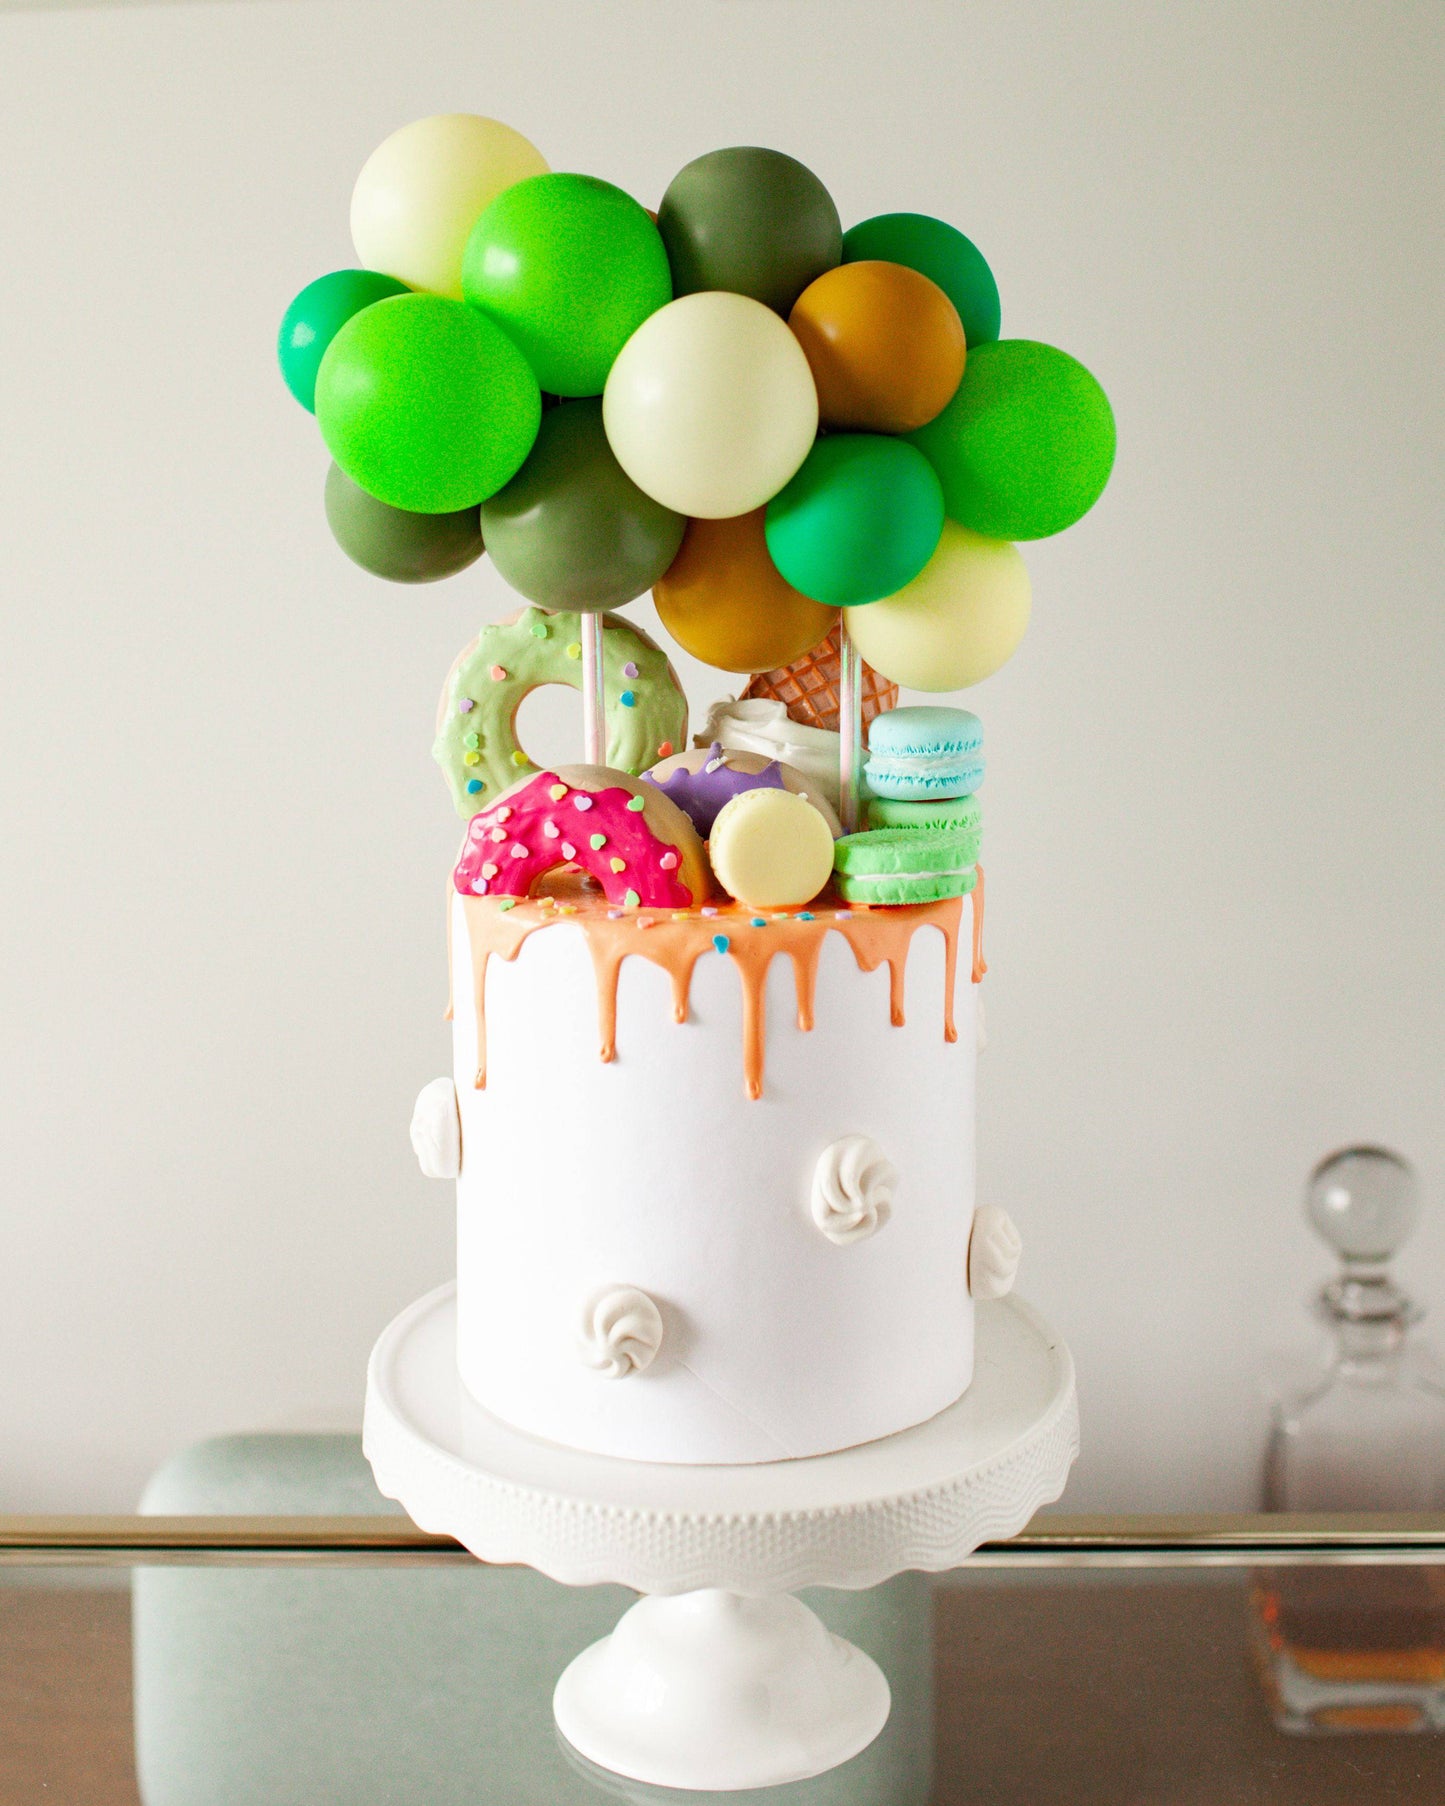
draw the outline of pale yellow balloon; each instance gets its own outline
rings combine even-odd
[[[907,688],[930,693],[965,689],[996,672],[1015,652],[1030,620],[1031,588],[1027,568],[1015,545],[988,539],[948,519],[936,552],[917,578],[891,597],[847,610],[847,625],[862,657],[880,673]]]
[[[604,423],[611,447],[623,469],[645,493],[678,512],[699,519],[726,519],[763,506],[793,476],[811,448],[817,431],[818,401],[812,373],[798,340],[776,312],[745,295],[709,290],[677,299],[655,312],[632,334],[613,364],[604,390]]]
[[[468,237],[483,209],[504,189],[549,167],[536,148],[516,131],[496,120],[468,114],[444,114],[417,120],[393,133],[370,156],[357,179],[351,203],[351,233],[361,265],[393,276],[415,288],[461,299],[461,264]]]

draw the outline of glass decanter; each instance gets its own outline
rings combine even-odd
[[[1327,1329],[1325,1357],[1317,1377],[1275,1406],[1266,1462],[1265,1508],[1291,1512],[1424,1512],[1445,1509],[1445,1386],[1431,1356],[1410,1333],[1421,1313],[1393,1281],[1387,1264],[1414,1229],[1420,1212],[1414,1173],[1399,1157],[1383,1149],[1357,1146],[1328,1157],[1311,1175],[1306,1196],[1306,1219],[1341,1259],[1341,1271],[1320,1292],[1316,1311]],[[1261,1571],[1254,1589],[1256,1649],[1278,1726],[1297,1731],[1445,1730],[1445,1568],[1437,1566],[1342,1566]]]

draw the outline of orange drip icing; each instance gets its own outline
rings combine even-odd
[[[985,880],[984,869],[981,863],[976,866],[976,883],[972,892],[973,912],[972,961],[971,979],[974,984],[980,983],[988,968],[983,951],[983,931],[985,907]],[[952,984],[950,979],[950,997],[952,993]]]
[[[773,959],[782,954],[793,963],[798,1029],[812,1030],[820,955],[827,934],[838,933],[848,943],[860,971],[871,972],[886,962],[890,977],[890,1019],[896,1027],[904,1023],[904,982],[911,939],[920,927],[937,927],[945,938],[944,1037],[955,1042],[954,997],[962,900],[954,898],[905,907],[848,908],[829,898],[819,899],[806,920],[795,912],[754,927],[752,911],[736,905],[720,905],[715,915],[655,910],[609,912],[605,900],[579,883],[575,874],[554,874],[541,893],[504,910],[496,898],[464,896],[463,904],[472,954],[478,1050],[477,1088],[486,1084],[485,984],[490,957],[514,961],[531,933],[560,922],[573,922],[586,937],[596,977],[600,1058],[607,1063],[615,1059],[618,982],[623,961],[631,955],[643,958],[670,974],[675,1021],[688,1020],[692,977],[699,958],[714,950],[715,937],[723,937],[742,984],[744,1090],[754,1100],[762,1095],[765,1065],[767,976]],[[981,950],[982,874],[973,903],[973,970],[975,983],[984,970]]]

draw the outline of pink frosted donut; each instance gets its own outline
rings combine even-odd
[[[701,841],[686,814],[657,787],[605,766],[567,765],[525,778],[471,819],[453,882],[466,895],[525,898],[549,871],[573,863],[597,879],[609,903],[625,908],[686,908],[704,901],[708,890],[708,867]]]

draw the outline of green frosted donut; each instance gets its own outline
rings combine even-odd
[[[555,612],[532,606],[484,628],[455,662],[444,686],[433,753],[446,777],[459,813],[468,819],[521,778],[540,769],[518,744],[516,714],[529,693],[553,682],[581,689],[581,618],[577,613]],[[601,616],[608,766],[634,776],[686,746],[687,704],[683,690],[663,650],[620,615]]]

